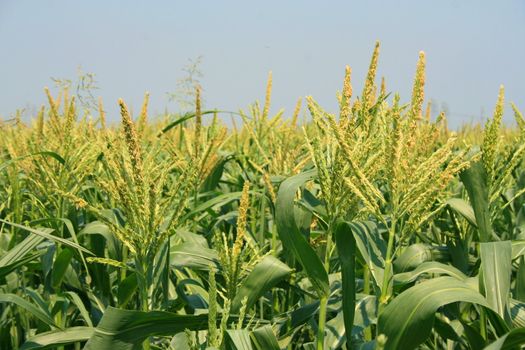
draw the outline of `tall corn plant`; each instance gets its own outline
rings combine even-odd
[[[444,113],[433,121],[424,106],[425,56],[420,52],[410,102],[388,93],[385,80],[376,83],[380,44],[376,44],[361,95],[353,93],[350,68],[346,67],[337,116],[327,112],[310,97],[304,99],[313,121],[299,125],[300,104],[287,121],[282,111],[271,117],[271,75],[263,105],[254,104],[248,113],[240,112],[243,123],[228,130],[220,125],[221,112],[201,110],[200,89],[195,90],[195,111],[171,120],[156,121],[148,115],[149,93],[136,119],[121,100],[121,125],[109,125],[101,100],[96,117],[76,107],[76,99],[64,92],[55,97],[48,94],[50,106],[42,109],[30,126],[17,117],[10,123],[1,123],[0,208],[0,347],[12,348],[78,348],[87,341],[86,348],[246,349],[345,348],[409,349],[418,348],[511,348],[523,343],[524,285],[522,138],[524,121],[516,107],[517,129],[502,126],[503,96],[501,92],[493,118],[483,127],[465,127],[457,133],[448,130]],[[214,116],[209,124],[202,120],[207,113]]]

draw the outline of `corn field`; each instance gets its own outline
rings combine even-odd
[[[513,104],[515,126],[504,125],[504,90],[501,86],[492,115],[485,124],[449,130],[445,113],[433,119],[425,99],[425,54],[418,54],[413,87],[406,99],[390,92],[384,80],[376,77],[380,44],[376,44],[362,92],[353,91],[351,69],[346,67],[337,98],[339,113],[329,113],[310,96],[298,101],[294,113],[270,115],[272,79],[269,75],[265,99],[236,114],[234,125],[228,125],[229,112],[201,109],[201,90],[196,86],[194,112],[155,117],[148,114],[148,94],[135,118],[123,100],[119,100],[121,123],[108,124],[101,99],[97,108],[84,108],[66,88],[54,96],[46,88],[48,102],[30,122],[17,117],[0,124],[0,349],[235,349],[240,350],[329,349],[518,349],[525,341],[525,118]]]

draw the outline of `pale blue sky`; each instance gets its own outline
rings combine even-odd
[[[167,102],[166,92],[175,90],[177,80],[183,76],[182,69],[189,59],[202,55],[203,84],[206,107],[230,110],[245,108],[256,99],[263,100],[267,72],[272,69],[274,78],[273,113],[283,107],[290,115],[298,96],[311,95],[333,112],[336,107],[335,92],[340,89],[346,63],[353,67],[353,80],[356,91],[360,91],[375,40],[382,43],[379,72],[386,77],[388,91],[399,92],[405,101],[409,99],[412,81],[419,50],[427,52],[427,97],[448,105],[453,125],[491,114],[500,84],[505,84],[507,101],[513,101],[525,111],[525,0],[482,1],[478,0],[348,1],[134,1],[0,0],[0,115],[7,116],[18,108],[45,103],[43,86],[54,86],[49,77],[75,78],[77,67],[96,74],[101,94],[113,120],[117,119],[116,101],[121,96],[138,111],[144,91],[151,92],[151,113],[176,106]],[[507,112],[506,119],[512,121],[512,114]]]

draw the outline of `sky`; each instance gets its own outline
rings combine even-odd
[[[56,93],[51,77],[76,80],[78,69],[95,74],[98,89],[95,94],[102,97],[110,120],[118,121],[117,99],[122,97],[134,111],[139,111],[144,92],[150,91],[150,114],[178,111],[179,106],[168,99],[168,93],[177,91],[177,82],[186,76],[184,67],[201,56],[200,68],[205,108],[233,111],[245,109],[256,100],[263,101],[268,71],[273,73],[272,114],[284,107],[285,115],[290,116],[298,98],[310,95],[329,111],[337,112],[336,91],[341,90],[345,64],[351,66],[354,91],[361,91],[375,41],[381,42],[378,76],[385,76],[388,91],[399,92],[403,101],[409,101],[419,50],[425,51],[427,60],[426,98],[434,101],[435,110],[446,109],[452,127],[471,121],[483,121],[492,114],[500,84],[506,86],[506,121],[513,121],[510,101],[525,112],[525,0],[490,0],[306,1],[142,1],[0,0],[0,116],[7,118],[19,108],[26,108],[29,114],[46,101],[43,89],[47,85]]]

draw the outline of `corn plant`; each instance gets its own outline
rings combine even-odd
[[[483,125],[470,124],[451,131],[444,111],[433,120],[430,103],[425,104],[425,53],[419,52],[411,94],[407,100],[387,90],[387,79],[377,77],[380,47],[376,42],[361,92],[354,92],[352,68],[345,67],[341,91],[335,94],[340,109],[334,114],[322,108],[311,95],[299,99],[293,112],[272,111],[272,74],[268,79],[263,103],[256,102],[238,113],[230,126],[222,120],[232,112],[202,109],[202,88],[192,86],[193,110],[154,116],[148,113],[149,92],[135,117],[122,98],[116,102],[120,109],[119,123],[110,123],[102,102],[89,91],[89,109],[83,96],[72,96],[67,84],[56,94],[45,88],[47,102],[30,121],[24,121],[20,113],[0,124],[0,349],[274,349],[511,349],[525,345],[525,120],[517,106],[512,105],[516,125],[504,125],[505,95],[501,86],[492,117]]]

